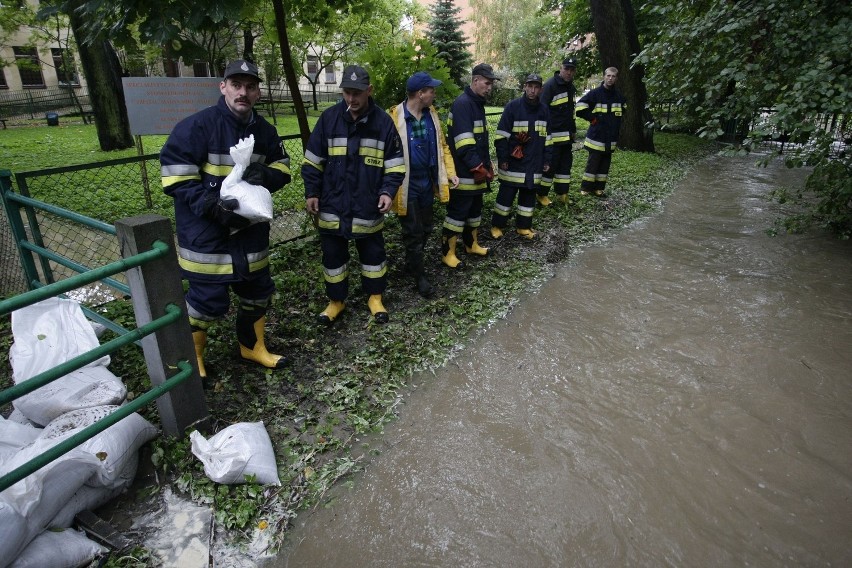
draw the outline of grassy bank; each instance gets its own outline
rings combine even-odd
[[[117,500],[116,506],[129,509],[159,500],[160,489],[169,483],[199,502],[215,504],[218,538],[238,542],[257,531],[273,535],[273,542],[283,533],[298,510],[318,501],[331,485],[357,469],[364,454],[375,451],[362,435],[378,432],[398,414],[412,374],[441,367],[466,343],[509,309],[581,245],[653,212],[695,162],[714,150],[707,143],[688,136],[656,134],[657,154],[615,153],[608,189],[610,197],[604,200],[572,193],[572,203],[536,210],[534,225],[538,238],[525,242],[511,232],[498,243],[487,238],[494,193],[486,197],[481,244],[493,247],[489,257],[472,259],[460,254],[468,266],[454,272],[441,266],[437,234],[427,251],[429,277],[438,290],[434,299],[424,300],[417,295],[412,282],[400,272],[403,256],[397,220],[389,217],[385,234],[388,246],[389,286],[385,299],[391,322],[383,326],[373,325],[357,277],[360,269],[355,261],[350,267],[350,294],[345,312],[330,329],[315,324],[315,316],[326,304],[319,259],[319,245],[313,238],[298,240],[273,250],[272,270],[278,290],[269,318],[267,343],[272,351],[286,354],[291,363],[282,371],[265,370],[239,360],[232,319],[226,319],[211,329],[206,368],[215,371],[213,388],[207,393],[216,431],[233,423],[263,420],[274,442],[282,487],[264,488],[254,485],[216,486],[205,477],[200,463],[189,453],[188,441],[156,440],[150,452],[160,485],[140,487]],[[148,381],[139,371],[145,367],[139,351],[129,347],[113,358],[112,371],[127,381],[131,391],[139,391]],[[114,303],[101,308],[111,316],[132,325],[132,311],[127,303]],[[585,165],[586,152],[576,152],[572,179],[579,180]],[[4,318],[0,347],[9,349],[8,318]],[[9,384],[9,370],[4,368],[0,383]],[[443,208],[436,207],[436,219],[443,219]]]

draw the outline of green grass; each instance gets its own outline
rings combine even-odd
[[[0,131],[0,169],[7,169],[15,173],[103,161],[139,155],[136,148],[106,152],[99,149],[95,125],[84,125],[78,117],[61,117],[58,127],[46,127],[44,121],[30,120]],[[294,114],[278,115],[276,128],[281,136],[298,134],[298,125]],[[167,139],[165,135],[141,135],[142,154],[158,153]],[[319,113],[314,111],[309,111],[309,124],[313,125],[316,121]]]
[[[278,290],[269,315],[267,340],[270,350],[288,355],[290,366],[275,372],[244,363],[236,354],[233,314],[211,328],[206,367],[216,370],[214,390],[208,392],[208,401],[216,429],[236,422],[263,420],[269,430],[277,456],[282,487],[271,491],[253,485],[234,487],[218,486],[208,481],[184,441],[161,439],[153,442],[153,459],[163,484],[170,483],[197,501],[215,504],[217,525],[231,529],[229,540],[237,541],[253,527],[268,527],[278,540],[298,511],[319,501],[330,486],[359,468],[360,457],[377,449],[357,440],[361,433],[377,433],[396,416],[398,404],[413,373],[442,366],[453,352],[505,312],[556,263],[567,259],[576,247],[654,211],[695,162],[714,150],[708,143],[693,137],[658,133],[655,138],[657,154],[618,152],[614,155],[607,200],[578,196],[574,182],[571,205],[536,210],[534,227],[541,237],[530,243],[508,235],[488,258],[478,259],[464,270],[450,271],[442,268],[437,234],[427,248],[428,274],[439,291],[435,299],[419,299],[401,268],[403,254],[397,219],[389,216],[385,233],[389,263],[389,287],[384,299],[392,318],[387,326],[372,325],[357,277],[352,278],[347,310],[329,330],[315,324],[315,316],[326,304],[320,268],[318,243],[313,238],[295,241],[273,250],[272,273]],[[63,127],[26,129],[29,141],[50,139],[25,158],[9,153],[11,162],[31,165],[50,158],[54,165],[68,165],[95,144],[93,128],[67,126],[70,149],[55,142],[67,134]],[[133,393],[148,387],[141,352],[130,346],[112,357],[113,372],[124,378]],[[117,301],[98,309],[132,326],[132,313],[127,302]],[[125,495],[119,506],[132,509],[135,503],[156,498],[160,486]],[[576,151],[572,179],[579,180],[585,166],[586,152]],[[10,344],[9,317],[0,319],[0,349]],[[486,197],[482,234],[486,234],[496,191]],[[1,133],[2,163],[13,146]],[[0,374],[0,386],[11,384],[8,366]],[[350,274],[358,275],[357,257],[354,253]],[[156,422],[156,410],[152,407],[145,415]],[[444,207],[436,206],[436,219],[443,218]],[[495,244],[484,237],[483,245]]]

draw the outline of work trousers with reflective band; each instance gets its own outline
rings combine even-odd
[[[424,253],[425,247],[434,229],[434,216],[432,203],[426,204],[419,203],[409,203],[406,215],[399,217],[406,258],[405,263],[405,271],[415,275],[423,274],[424,267]]]
[[[214,321],[223,317],[228,311],[230,304],[230,289],[238,296],[241,304],[261,307],[265,309],[275,289],[268,267],[254,273],[252,278],[232,283],[223,283],[194,280],[190,279],[186,299],[189,318],[193,326],[205,329]]]
[[[481,225],[481,215],[483,207],[483,195],[479,193],[472,195],[463,191],[451,191],[449,201],[446,208],[446,216],[444,221],[442,234],[446,237],[457,236],[462,233],[466,238],[472,231]],[[466,239],[465,244],[470,244]]]
[[[502,229],[506,227],[512,212],[512,206],[517,195],[518,204],[515,224],[517,229],[530,229],[532,226],[532,219],[535,203],[536,190],[531,188],[523,188],[511,185],[501,182],[492,215],[491,225]]]
[[[344,301],[348,295],[348,266],[350,258],[349,245],[349,239],[335,235],[321,234],[321,241],[323,272],[327,297],[331,300]],[[361,279],[363,292],[368,295],[382,294],[386,287],[386,255],[383,235],[380,231],[366,236],[353,239],[358,253],[361,266]]]
[[[564,195],[568,193],[571,179],[571,171],[573,164],[573,155],[571,143],[552,145],[552,159],[550,171],[545,174],[542,179],[542,185],[537,189],[537,194],[541,196],[546,196],[550,187],[552,187],[556,195]]]
[[[586,167],[581,184],[581,190],[593,192],[596,191],[604,191],[610,168],[612,156],[612,152],[602,152],[588,149],[588,158]]]

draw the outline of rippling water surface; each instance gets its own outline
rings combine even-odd
[[[663,212],[579,253],[535,294],[528,297],[438,375],[421,377],[401,416],[375,444],[384,449],[355,480],[354,489],[336,487],[334,505],[301,515],[277,566],[852,566],[852,245],[820,236],[765,236],[778,210],[763,197],[777,183],[802,183],[802,178],[780,167],[754,169],[752,159],[714,158],[701,164],[666,202]]]

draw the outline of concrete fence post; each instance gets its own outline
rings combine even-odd
[[[161,384],[177,370],[175,364],[180,360],[188,360],[194,368],[194,376],[156,400],[164,431],[169,435],[182,437],[190,427],[204,431],[209,429],[209,416],[201,379],[199,375],[189,321],[186,315],[184,296],[174,245],[174,237],[170,222],[167,218],[152,213],[119,220],[115,225],[120,245],[122,257],[126,258],[151,249],[152,244],[158,240],[170,245],[170,254],[131,270],[127,272],[138,327],[163,315],[168,304],[177,305],[184,310],[184,316],[177,322],[142,339],[143,352],[153,386]]]

